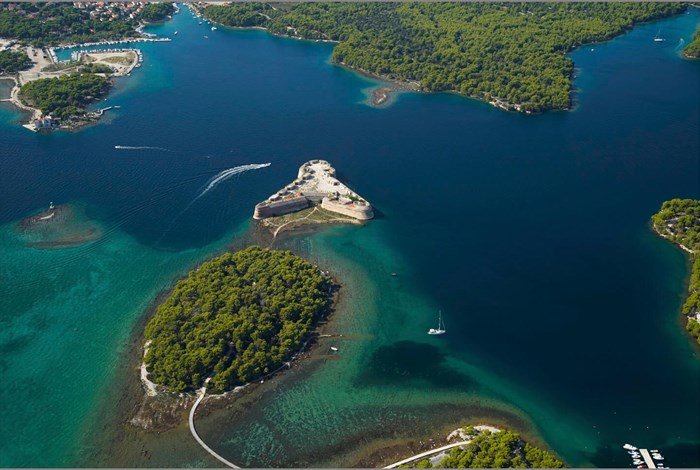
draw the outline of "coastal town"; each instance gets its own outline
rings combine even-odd
[[[81,74],[89,73],[103,78],[107,87],[111,84],[111,78],[130,76],[134,69],[142,67],[143,53],[135,44],[150,42],[169,42],[172,38],[160,37],[143,31],[145,11],[148,7],[146,2],[75,2],[70,6],[64,6],[75,10],[76,14],[95,24],[124,25],[120,32],[110,33],[107,38],[90,41],[70,41],[81,37],[102,36],[93,27],[86,36],[79,36],[66,29],[61,18],[29,4],[19,3],[10,3],[4,6],[2,11],[15,17],[38,21],[47,27],[46,35],[51,38],[46,46],[46,40],[38,41],[0,38],[0,55],[20,57],[26,54],[28,65],[0,73],[0,78],[14,81],[9,97],[0,98],[31,114],[28,118],[20,123],[27,129],[35,132],[57,129],[73,129],[97,120],[107,111],[114,107],[108,106],[88,111],[79,108],[69,115],[55,115],[22,90],[28,83],[60,78],[70,80]],[[169,12],[176,13],[180,10],[176,4],[168,4]],[[83,101],[87,104],[96,100],[98,96],[86,96]],[[68,57],[60,58],[62,50],[71,51]]]

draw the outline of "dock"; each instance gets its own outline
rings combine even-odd
[[[651,456],[649,451],[646,449],[638,449],[641,454],[646,464],[649,469],[653,469],[657,468],[655,463]]]

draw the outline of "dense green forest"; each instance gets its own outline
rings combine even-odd
[[[684,55],[689,58],[700,58],[700,29],[698,29],[695,34],[693,40],[683,51]]]
[[[471,437],[471,442],[465,446],[453,448],[448,455],[438,464],[438,468],[563,468],[564,464],[548,452],[533,446],[522,440],[518,434],[505,430],[498,432],[492,432],[488,430],[477,430],[470,426],[464,430]],[[425,459],[417,463],[416,468],[431,468],[432,466],[429,460]]]
[[[209,388],[216,391],[228,390],[239,384],[246,383],[273,371],[288,361],[310,335],[317,322],[327,313],[331,303],[331,279],[322,275],[317,267],[288,251],[265,250],[254,246],[233,254],[227,253],[203,264],[178,283],[171,294],[158,308],[154,317],[145,328],[145,339],[151,341],[145,361],[154,381],[178,391],[192,390],[200,387],[208,376],[213,375]]]
[[[39,108],[45,116],[51,114],[54,118],[67,119],[84,114],[86,105],[105,94],[110,86],[110,81],[101,76],[87,73],[83,74],[77,73],[54,78],[49,78],[32,81],[22,86],[20,90],[20,99],[26,104]]]
[[[165,2],[163,3],[149,3],[145,5],[139,14],[139,19],[140,19],[146,22],[156,22],[165,20],[168,16],[174,13],[175,9],[172,3]]]
[[[226,26],[261,26],[273,33],[309,39],[326,39],[340,42],[331,56],[334,62],[392,79],[415,82],[425,91],[454,91],[488,101],[496,98],[506,102],[506,107],[535,112],[551,109],[568,109],[572,103],[572,78],[574,64],[566,54],[581,44],[607,40],[631,28],[635,23],[663,17],[682,11],[687,6],[677,3],[467,3],[303,3],[281,4],[242,3],[206,6],[203,15]]]
[[[127,17],[111,20],[101,20],[95,17],[91,17],[88,11],[75,8],[71,3],[36,3],[22,2],[19,6],[10,10],[12,4],[0,4],[0,37],[15,39],[30,43],[38,47],[50,46],[65,43],[74,43],[105,40],[111,40],[139,36],[135,29],[137,22]]]
[[[664,202],[660,211],[652,217],[652,223],[656,232],[676,243],[683,246],[692,251],[691,257],[692,261],[692,270],[688,288],[688,295],[682,307],[682,313],[688,317],[687,330],[700,344],[700,324],[695,316],[700,313],[700,256],[697,255],[700,250],[700,200],[684,199],[675,199]]]
[[[32,66],[32,61],[24,51],[12,51],[6,50],[4,51],[0,51],[0,75],[7,74],[11,74],[28,69]]]

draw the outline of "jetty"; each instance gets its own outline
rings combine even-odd
[[[652,458],[649,451],[646,449],[638,449],[641,454],[646,464],[649,469],[653,469],[657,468],[656,464]]]
[[[207,378],[203,387],[198,392],[198,397],[190,411],[188,420],[190,432],[200,446],[212,456],[230,468],[236,469],[240,468],[217,453],[213,450],[201,439],[196,430],[194,424],[194,418],[197,408],[206,394],[206,387],[211,377]]]
[[[285,215],[319,205],[323,209],[359,220],[368,220],[374,217],[373,210],[371,204],[337,179],[335,170],[331,164],[324,160],[311,160],[302,165],[295,180],[269,197],[264,201],[256,205],[253,218],[257,220]]]
[[[467,440],[447,445],[434,449],[421,453],[400,461],[394,463],[382,468],[387,469],[392,469],[409,463],[427,457],[440,453],[453,448],[463,446],[471,443],[471,440]]]

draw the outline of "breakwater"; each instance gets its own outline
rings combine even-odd
[[[86,48],[99,46],[142,43],[153,42],[169,42],[173,40],[170,38],[132,38],[134,39],[129,39],[110,41],[102,41],[62,45],[48,48],[48,52],[51,58],[54,63],[61,63],[71,60],[75,57],[72,53],[89,52]],[[77,51],[71,51],[71,59],[59,60],[57,52],[63,50],[69,50],[72,49],[81,49]],[[108,50],[101,50],[96,52],[121,52],[139,50],[132,48],[116,48]]]

